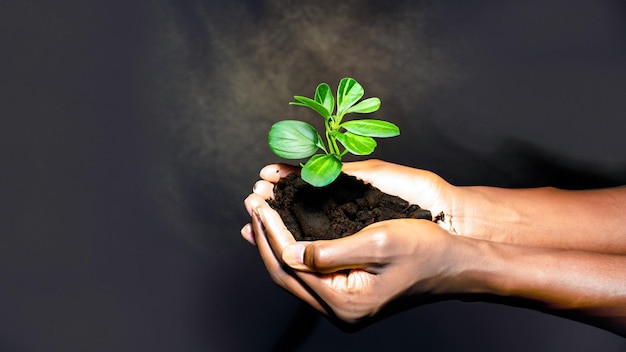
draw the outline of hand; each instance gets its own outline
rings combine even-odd
[[[432,172],[377,160],[366,160],[368,161],[350,162],[343,163],[342,172],[356,177],[388,194],[400,197],[412,204],[417,204],[422,208],[430,210],[438,224],[452,233],[456,233],[453,221],[456,212],[454,206],[461,203],[457,193],[458,188],[450,184],[439,176]],[[299,168],[282,164],[271,164],[262,169],[260,173],[262,180],[255,184],[254,192],[267,199],[273,196],[273,183],[279,182],[279,179],[293,172],[299,172]]]
[[[244,201],[252,214],[253,224],[245,226],[241,233],[245,237],[253,237],[268,271],[276,283],[325,314],[342,322],[353,324],[368,322],[373,318],[381,318],[402,308],[400,302],[417,297],[424,298],[423,293],[437,293],[441,288],[442,278],[453,272],[454,256],[449,252],[456,249],[451,243],[455,238],[435,224],[426,220],[402,219],[376,223],[351,236],[331,241],[297,242],[286,228],[278,214],[258,194],[252,194]]]
[[[455,187],[433,172],[395,164],[379,160],[367,160],[363,161],[344,163],[342,170],[345,173],[356,177],[388,194],[400,197],[412,204],[418,204],[421,208],[430,210],[432,215],[439,225],[455,234],[453,222],[455,212],[454,205],[458,203]]]
[[[506,189],[490,187],[454,187],[432,173],[377,161],[344,164],[344,171],[371,183],[385,192],[397,195],[432,211],[442,209],[453,233],[461,227],[462,236],[454,236],[428,220],[400,219],[376,223],[349,237],[330,241],[296,242],[278,214],[264,201],[273,195],[273,183],[299,168],[271,164],[263,170],[253,193],[246,199],[245,204],[253,221],[242,229],[242,236],[258,247],[262,259],[275,282],[338,322],[360,325],[411,306],[448,297],[462,298],[466,295],[547,311],[592,324],[626,336],[626,293],[624,289],[624,211],[626,207],[626,187],[584,191],[570,191],[551,188],[525,189]]]

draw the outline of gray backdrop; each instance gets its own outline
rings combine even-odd
[[[0,3],[0,200],[0,351],[265,351],[294,349],[304,351],[384,350],[467,351],[620,351],[626,349],[624,339],[590,326],[533,311],[494,304],[450,301],[419,307],[352,334],[342,332],[272,283],[254,249],[240,238],[239,229],[249,220],[242,204],[263,165],[279,160],[266,147],[266,134],[273,121],[297,117],[318,125],[315,115],[287,104],[294,94],[311,96],[317,83],[326,82],[335,87],[341,77],[352,76],[362,83],[368,96],[378,96],[384,102],[376,117],[397,122],[403,135],[380,143],[373,157],[435,171],[454,184],[515,187],[552,186],[568,188],[607,187],[626,183],[626,4],[623,0],[575,1],[311,1],[279,0],[217,1],[197,0],[134,2],[64,0]],[[307,322],[306,329],[292,331],[294,321]]]

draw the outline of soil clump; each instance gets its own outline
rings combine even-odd
[[[370,224],[381,221],[399,218],[411,218],[433,220],[431,212],[414,204],[410,204],[401,198],[387,194],[372,186],[364,183],[356,178],[342,173],[332,184],[320,188],[311,186],[305,182],[296,174],[291,174],[279,181],[276,185],[274,190],[275,198],[269,201],[270,206],[278,212],[286,226],[297,240],[308,240],[333,239],[352,235]]]

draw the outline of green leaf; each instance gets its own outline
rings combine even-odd
[[[321,83],[316,89],[315,96],[315,101],[322,105],[328,113],[328,115],[332,115],[334,108],[335,101],[333,96],[332,91],[329,85],[325,83]]]
[[[362,98],[364,94],[364,90],[360,84],[355,80],[351,78],[343,78],[340,82],[337,91],[337,107],[338,105],[337,115],[342,116],[345,114],[346,110],[355,104],[358,100]]]
[[[346,122],[340,125],[348,131],[358,135],[372,137],[384,138],[397,136],[400,134],[399,127],[390,122],[380,120],[368,119],[361,120],[354,120]]]
[[[364,100],[353,106],[345,111],[345,114],[352,113],[369,113],[374,112],[378,110],[381,104],[380,99],[376,97],[372,97],[374,98],[369,98]]]
[[[271,128],[268,135],[268,143],[270,148],[277,156],[288,159],[299,159],[306,158],[314,154],[320,148],[324,150],[324,146],[320,136],[313,126],[305,122],[293,120],[285,120],[275,123]]]
[[[316,101],[307,97],[301,96],[294,96],[294,98],[298,102],[291,102],[288,104],[299,106],[305,106],[310,108],[314,110],[324,117],[325,119],[329,119],[331,114],[325,107]]]
[[[316,187],[323,187],[333,182],[337,178],[341,171],[342,165],[341,161],[334,155],[330,154],[317,154],[312,157],[303,167],[301,171],[301,176],[304,181]]]
[[[377,145],[376,141],[370,137],[357,135],[350,132],[342,133],[334,131],[332,134],[349,152],[355,155],[368,155],[372,153]]]

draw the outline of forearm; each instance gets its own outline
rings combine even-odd
[[[457,187],[458,201],[455,206],[453,223],[458,234],[469,237],[519,245],[550,248],[571,249],[622,254],[626,254],[626,187],[599,190],[571,191],[549,188],[521,189],[509,189],[490,187]]]
[[[487,295],[496,301],[530,308],[577,320],[609,330],[626,337],[626,256],[610,255],[570,250],[558,250],[518,246],[464,238],[458,238],[461,254],[457,253],[456,258],[463,258],[456,263],[456,272],[452,270],[455,280],[447,280],[456,286],[445,288],[454,293]]]

